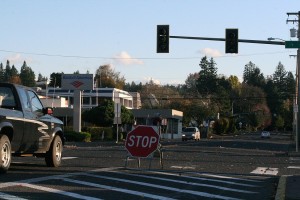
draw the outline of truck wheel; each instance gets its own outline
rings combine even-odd
[[[49,150],[46,154],[45,157],[46,165],[49,167],[56,167],[60,166],[62,158],[62,154],[63,146],[62,141],[60,137],[61,136],[56,135],[51,145]]]
[[[11,145],[10,141],[6,135],[0,135],[0,174],[2,173],[6,173],[10,166],[11,162],[11,157],[12,159],[11,152]]]

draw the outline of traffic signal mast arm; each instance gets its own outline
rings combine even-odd
[[[281,45],[285,45],[285,42],[283,41],[273,41],[257,40],[240,39],[238,39],[238,42],[247,43],[251,43],[264,44]],[[201,37],[196,37],[180,36],[169,36],[169,38],[185,39],[202,40],[220,41],[226,41],[226,39],[224,38],[217,38]]]

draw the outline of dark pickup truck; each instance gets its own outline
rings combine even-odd
[[[48,167],[58,167],[61,163],[63,146],[65,141],[63,131],[63,122],[52,116],[53,109],[45,106],[44,108],[38,96],[33,89],[19,85],[8,83],[0,83],[0,173],[6,173],[10,167],[12,156],[29,156],[44,157]]]

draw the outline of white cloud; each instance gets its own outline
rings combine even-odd
[[[33,62],[32,58],[26,58],[21,55],[22,54],[17,53],[16,54],[10,55],[3,59],[5,60],[3,62],[7,63],[6,62],[8,59],[10,63],[10,65],[20,64],[23,64],[24,61],[26,61],[27,65]]]
[[[203,48],[205,49],[201,49],[200,52],[202,54],[204,54],[209,57],[218,57],[222,56],[222,54],[219,50],[215,49],[207,48]]]
[[[154,79],[151,77],[144,77],[145,82],[150,82],[151,81],[156,84],[159,85],[161,84],[160,80],[156,79]]]
[[[123,51],[114,57],[117,62],[125,65],[132,65],[134,64],[141,65],[145,63],[141,60],[133,58],[128,53],[124,51]]]

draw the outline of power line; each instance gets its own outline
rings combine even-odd
[[[120,60],[118,59],[125,60],[143,59],[146,60],[185,60],[198,59],[202,59],[199,57],[173,57],[171,58],[163,57],[156,58],[158,57],[136,57],[124,58],[116,56],[117,57],[112,57],[92,56],[88,56],[72,55],[54,54],[42,53],[28,52],[20,51],[16,51],[0,49],[0,52],[11,53],[16,53],[30,55],[42,56],[53,57],[72,58],[87,59],[103,59]],[[264,55],[281,54],[287,53],[287,51],[278,51],[276,52],[267,52],[263,53],[245,54],[231,55],[215,56],[210,56],[216,58],[236,57],[258,56]],[[205,54],[203,53],[202,53],[203,55]]]

